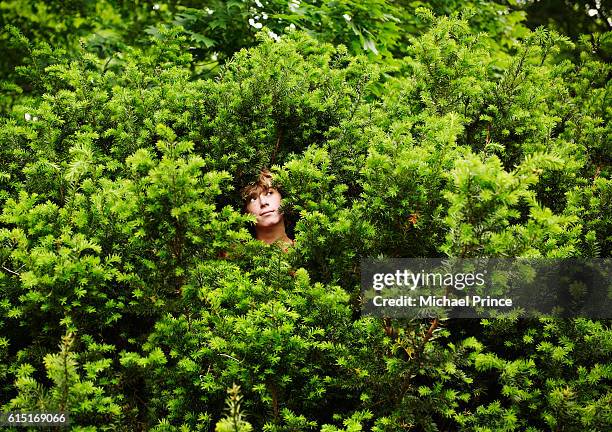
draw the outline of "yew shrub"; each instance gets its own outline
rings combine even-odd
[[[45,45],[31,50],[31,65],[19,71],[40,93],[23,93],[0,120],[0,405],[5,410],[67,410],[77,430],[262,430],[266,431],[605,430],[612,426],[611,333],[608,322],[587,320],[412,321],[359,316],[359,258],[376,256],[397,257],[442,256],[609,257],[612,234],[610,150],[610,67],[584,48],[545,28],[530,32],[507,53],[492,52],[489,38],[474,31],[466,19],[441,17],[420,11],[428,30],[411,38],[402,56],[391,62],[374,62],[298,31],[288,31],[278,41],[262,32],[255,46],[235,53],[214,79],[196,78],[183,29],[161,29],[142,47],[126,47],[110,62],[85,49],[69,57]],[[254,240],[249,232],[254,220],[241,211],[240,189],[264,167],[272,167],[296,243],[287,253]],[[558,48],[577,50],[577,62],[557,56]],[[36,46],[15,33],[15,44]]]

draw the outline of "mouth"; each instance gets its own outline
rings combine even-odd
[[[269,210],[264,212],[263,212],[259,215],[261,216],[265,216],[269,214],[271,214],[275,212],[275,210]]]

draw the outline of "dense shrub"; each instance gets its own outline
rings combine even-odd
[[[586,320],[424,321],[382,320],[359,316],[359,261],[360,257],[475,256],[609,257],[611,233],[609,67],[580,46],[578,63],[555,56],[559,48],[573,49],[569,40],[543,28],[529,34],[506,53],[491,50],[491,39],[475,32],[466,19],[439,17],[422,10],[418,20],[431,23],[423,35],[411,37],[402,57],[387,63],[373,62],[301,32],[289,31],[279,40],[262,32],[255,47],[237,52],[214,79],[196,79],[184,30],[159,28],[146,46],[124,48],[112,62],[86,50],[72,56],[44,46],[31,50],[30,66],[20,70],[36,91],[20,96],[0,120],[0,214],[0,404],[7,410],[69,410],[78,430],[232,430],[232,421],[246,430],[288,431],[505,430],[605,430],[612,425],[609,323]],[[286,253],[253,240],[248,230],[254,220],[241,212],[239,189],[263,167],[272,165],[297,244]],[[33,45],[17,34],[15,44]]]

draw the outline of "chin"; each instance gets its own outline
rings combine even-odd
[[[257,225],[263,227],[269,227],[274,226],[282,222],[284,218],[277,216],[273,218],[264,218],[264,220],[260,221],[258,221]]]

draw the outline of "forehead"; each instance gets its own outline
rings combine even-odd
[[[258,185],[250,188],[246,191],[245,196],[245,200],[255,197],[257,197],[263,193],[265,193],[271,190],[271,191],[275,191],[276,190],[272,187]]]
[[[266,192],[268,189],[268,187],[260,185],[256,186],[255,186],[248,192],[247,196],[250,197],[257,196],[262,193]]]

